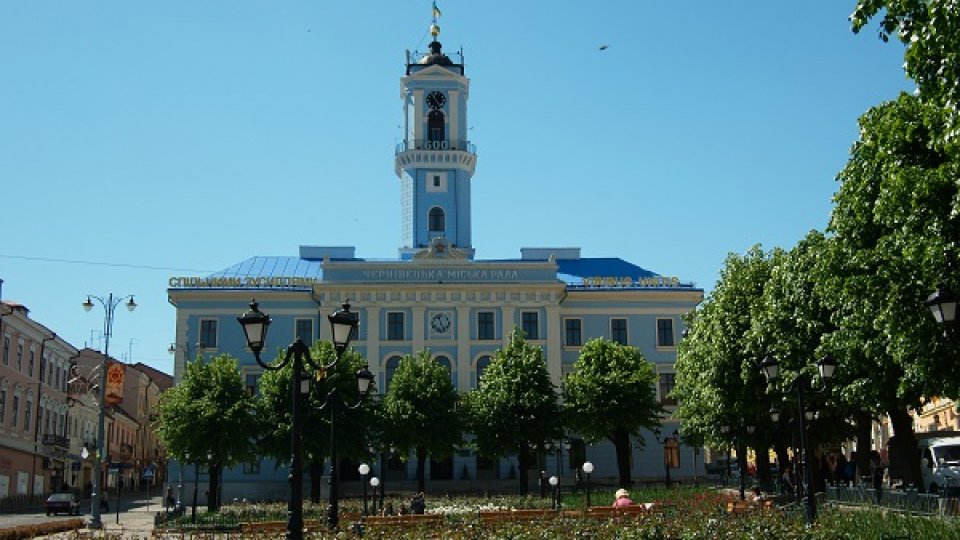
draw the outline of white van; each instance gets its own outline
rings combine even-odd
[[[949,496],[956,496],[960,491],[960,432],[930,432],[917,435],[921,461],[922,479],[928,493],[942,493]]]

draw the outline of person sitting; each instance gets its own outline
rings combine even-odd
[[[629,492],[625,489],[621,488],[616,491],[615,496],[615,500],[612,507],[624,507],[634,505],[634,501],[629,498]]]
[[[412,497],[410,505],[411,513],[416,514],[425,514],[425,501],[423,492],[419,492]]]
[[[763,495],[759,486],[753,486],[749,491],[746,498],[752,505],[758,506],[762,505],[765,499]]]

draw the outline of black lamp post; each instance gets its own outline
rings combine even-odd
[[[363,503],[363,515],[369,515],[368,508],[367,483],[367,477],[370,472],[370,468],[368,464],[363,463],[358,467],[358,471],[361,476],[362,491]]]
[[[560,507],[559,490],[559,481],[558,476],[554,475],[549,478],[549,484],[552,488],[553,502],[553,509],[558,511]]]
[[[377,516],[377,492],[380,485],[380,479],[375,476],[370,479],[369,483],[372,489],[372,504],[373,514]],[[381,512],[382,510],[382,503],[381,505]]]
[[[586,475],[586,506],[588,510],[591,505],[591,475],[594,470],[594,466],[592,462],[587,461],[583,463],[582,468],[583,471]]]
[[[679,447],[679,434],[678,430],[674,430],[672,435],[662,438],[659,429],[654,432],[657,442],[663,445],[664,449],[665,483],[665,488],[671,488],[672,485],[670,469],[672,468],[674,462],[678,461]]]
[[[807,524],[811,525],[816,519],[816,505],[812,480],[813,465],[808,446],[805,421],[808,411],[805,405],[805,394],[811,391],[811,381],[809,376],[802,372],[791,382],[791,391],[796,392],[797,397],[801,450],[801,466],[803,470],[806,517]],[[779,364],[775,357],[767,353],[760,366],[769,384],[777,381],[779,376]],[[831,355],[826,354],[817,364],[820,377],[824,384],[828,384],[833,377],[837,364]],[[779,412],[774,408],[771,412],[771,419],[775,422],[779,420]]]
[[[328,365],[317,365],[310,356],[309,349],[299,338],[289,346],[282,361],[272,365],[263,362],[259,356],[265,345],[267,332],[271,319],[259,310],[257,301],[251,300],[249,311],[237,319],[244,331],[247,344],[253,353],[258,364],[267,370],[279,370],[292,362],[291,405],[291,456],[289,477],[290,491],[288,509],[287,540],[303,540],[303,518],[302,511],[303,499],[300,416],[301,395],[309,391],[310,378],[305,371],[305,364],[311,368],[323,372],[334,369],[349,344],[354,330],[359,324],[358,314],[349,311],[349,303],[344,303],[341,309],[328,316],[332,329],[336,358]],[[330,527],[336,527],[336,484],[333,464],[336,460],[333,416],[331,412],[331,508]],[[365,394],[373,377],[369,370],[365,368],[357,372],[358,382],[361,396]],[[330,404],[332,412],[335,408],[335,389],[329,392],[324,406]]]

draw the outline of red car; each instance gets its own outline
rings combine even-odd
[[[54,493],[47,498],[45,505],[46,513],[48,516],[52,514],[64,513],[70,515],[80,515],[80,504],[77,496],[71,493]]]

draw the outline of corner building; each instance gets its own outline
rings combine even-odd
[[[401,182],[401,246],[395,260],[357,259],[354,247],[301,246],[298,255],[279,257],[255,256],[208,277],[171,277],[168,293],[176,309],[175,380],[181,379],[188,359],[225,353],[238,357],[249,390],[255,393],[261,370],[248,350],[237,318],[253,296],[272,318],[268,347],[272,350],[301,338],[305,343],[332,339],[325,315],[347,300],[360,317],[360,328],[352,346],[367,359],[379,392],[385,392],[402,356],[428,350],[436,360],[449,368],[454,386],[463,393],[474,388],[496,350],[504,347],[514,326],[523,330],[529,342],[543,349],[550,375],[556,386],[570,373],[584,343],[597,336],[638,347],[659,373],[658,396],[671,412],[674,406],[665,396],[673,387],[676,346],[682,332],[681,316],[701,302],[703,291],[675,277],[660,275],[619,258],[585,258],[579,248],[522,248],[519,259],[476,260],[471,227],[471,182],[477,166],[477,148],[467,139],[469,84],[461,57],[455,63],[435,40],[426,54],[408,53],[402,89],[406,136],[395,151],[395,170]],[[426,473],[431,490],[477,488],[486,483],[514,486],[515,457],[488,460],[461,449],[452,460],[429,462]],[[224,472],[223,498],[283,498],[287,496],[286,468],[266,459]],[[612,444],[585,445],[571,432],[563,451],[545,453],[541,467],[572,484],[575,468],[587,459],[595,464],[594,480],[616,477],[616,461]],[[664,478],[664,452],[652,434],[646,433],[646,448],[634,448],[633,477],[638,480]],[[374,474],[384,479],[388,492],[414,486],[415,459],[405,463],[393,455],[382,472],[379,459],[372,459]],[[169,476],[184,498],[193,481],[207,482],[204,472],[172,462]],[[696,457],[693,448],[682,447],[674,478],[693,477]],[[342,480],[358,479],[355,465],[338,467]],[[662,431],[668,434],[680,426],[668,417]],[[360,489],[346,482],[341,489]]]

